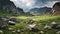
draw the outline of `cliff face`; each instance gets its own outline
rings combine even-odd
[[[60,2],[58,2],[54,4],[53,7],[53,15],[60,15]]]
[[[9,0],[0,0],[0,10],[4,10],[9,13],[14,13],[12,14],[20,15],[21,10],[23,13],[23,9],[19,9],[21,8],[17,9],[17,8],[14,4],[14,3]]]
[[[5,9],[15,7],[14,3],[9,0],[0,0],[0,9],[4,9],[5,7]]]

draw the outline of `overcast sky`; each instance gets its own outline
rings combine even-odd
[[[42,7],[52,7],[55,3],[59,1],[60,0],[10,0],[13,1],[17,8],[18,7],[25,9],[23,10],[28,10],[32,8],[39,7],[39,8]]]

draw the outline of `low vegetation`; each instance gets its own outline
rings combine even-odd
[[[52,30],[44,29],[44,26],[46,26],[41,24],[46,24],[50,25],[52,21],[53,22],[57,22],[55,23],[60,24],[60,16],[27,16],[29,17],[25,16],[18,16],[15,18],[19,19],[20,22],[19,22],[14,25],[8,25],[8,27],[6,27],[7,29],[1,29],[0,30],[4,32],[0,34],[39,34],[41,30],[42,32],[43,30],[44,34],[54,34],[58,31],[60,30],[60,29],[50,29]],[[36,22],[37,26],[37,29],[40,31],[36,32],[30,31],[30,30],[26,28],[30,23],[28,23],[28,19],[29,21],[30,19],[34,20]],[[15,31],[19,29],[20,30],[22,31],[18,33],[18,32]],[[11,28],[13,30],[9,30],[8,28]]]

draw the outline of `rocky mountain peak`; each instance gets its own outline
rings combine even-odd
[[[54,4],[53,7],[53,15],[60,15],[60,2],[58,2]]]
[[[19,8],[17,8],[13,2],[9,0],[0,0],[0,10],[4,10],[5,12],[12,13],[16,15],[20,15],[21,12],[23,12],[23,9]]]

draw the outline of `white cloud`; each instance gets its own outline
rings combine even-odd
[[[51,7],[57,2],[59,1],[47,1],[46,5],[45,3],[44,6]]]
[[[35,3],[35,1],[33,0],[10,0],[12,1],[16,4],[14,5],[21,7],[22,5],[26,7],[27,6],[28,7],[32,7]]]
[[[18,1],[16,0],[9,0],[12,1]]]
[[[43,7],[47,6],[48,7],[52,7],[57,1],[58,0],[52,1],[54,0],[49,1],[51,0],[48,1],[48,0],[47,1],[43,0],[10,0],[14,2],[16,6],[24,9],[24,10],[36,7]],[[36,4],[37,3],[39,4]]]
[[[22,2],[24,4],[28,7],[32,7],[35,3],[35,1],[33,0],[20,0],[20,2]]]

